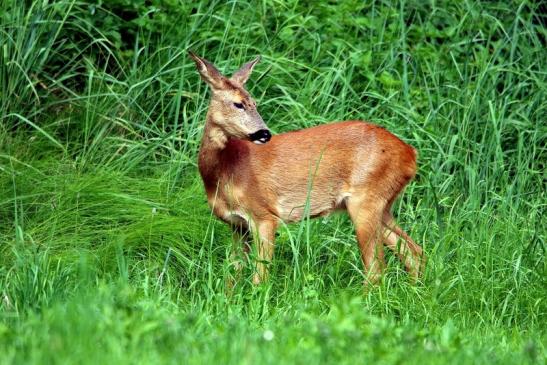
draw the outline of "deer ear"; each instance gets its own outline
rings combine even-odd
[[[260,60],[260,56],[257,57],[257,58],[252,61],[245,64],[236,72],[232,75],[231,80],[241,85],[244,85],[248,79],[254,67]]]
[[[208,83],[211,87],[216,90],[223,89],[225,86],[225,78],[216,68],[213,64],[205,59],[200,57],[193,53],[194,52],[189,51],[189,56],[193,59],[196,64],[197,69],[201,76],[204,81]]]

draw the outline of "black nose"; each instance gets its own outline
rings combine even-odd
[[[256,143],[260,143],[260,144],[268,142],[271,138],[271,134],[269,130],[265,129],[262,129],[258,131],[249,135],[250,140]]]

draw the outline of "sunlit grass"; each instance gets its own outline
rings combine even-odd
[[[208,2],[182,6],[158,34],[142,26],[130,50],[119,48],[111,34],[94,23],[89,4],[71,1],[34,3],[31,7],[4,0],[0,38],[0,363],[404,363],[540,363],[545,360],[545,193],[546,129],[545,31],[532,4],[386,2],[325,4],[313,8],[293,2],[281,3]],[[210,214],[195,162],[209,93],[185,53],[189,48],[216,63],[228,75],[257,54],[264,56],[248,84],[265,122],[277,133],[343,119],[365,119],[384,126],[419,150],[419,173],[394,208],[398,221],[425,249],[429,263],[423,280],[413,286],[396,258],[388,254],[388,267],[381,286],[364,290],[361,264],[350,220],[342,214],[280,227],[270,281],[259,287],[251,285],[252,268],[244,270],[242,280],[230,291],[226,284],[234,270],[227,259],[232,245],[229,229]]]

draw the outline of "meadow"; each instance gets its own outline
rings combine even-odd
[[[325,2],[288,0],[187,2],[182,0],[36,1],[0,0],[0,364],[282,364],[540,364],[546,361],[547,336],[546,191],[547,133],[546,8],[533,1],[452,1],[386,0]],[[424,248],[428,259],[425,275],[414,285],[394,255],[387,254],[387,271],[380,285],[365,289],[360,258],[351,223],[344,213],[280,227],[270,280],[259,286],[252,285],[250,267],[232,291],[226,285],[234,270],[228,259],[232,243],[230,229],[211,214],[197,169],[197,156],[210,94],[187,54],[189,49],[212,61],[227,75],[258,55],[263,56],[247,85],[267,125],[276,133],[347,119],[363,119],[384,126],[419,151],[419,173],[393,208],[399,224]]]

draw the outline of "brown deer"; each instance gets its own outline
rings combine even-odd
[[[206,190],[208,201],[215,215],[230,225],[238,242],[243,242],[246,255],[250,249],[246,240],[250,232],[258,243],[256,270],[252,280],[256,285],[267,278],[267,265],[273,258],[275,233],[280,222],[296,222],[308,215],[313,217],[326,215],[336,210],[347,210],[354,225],[366,276],[369,282],[377,283],[385,266],[382,242],[400,258],[411,276],[417,279],[423,267],[424,259],[421,248],[395,222],[390,210],[394,201],[416,173],[416,150],[381,127],[361,121],[346,121],[327,124],[272,136],[259,113],[255,101],[243,87],[260,57],[244,65],[230,78],[223,76],[212,63],[190,52],[190,56],[195,62],[202,79],[210,86],[212,94],[199,153],[199,170]]]

